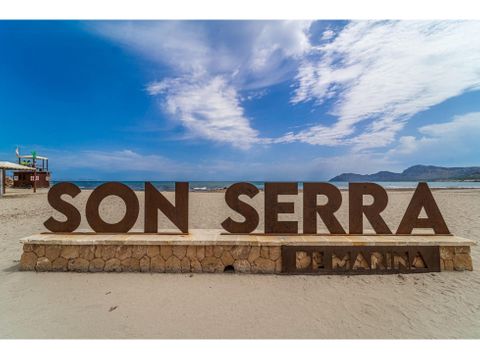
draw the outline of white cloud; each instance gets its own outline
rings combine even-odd
[[[332,39],[335,35],[335,32],[333,30],[329,29],[327,30],[325,30],[322,34],[321,40],[328,40]]]
[[[158,79],[147,86],[149,94],[159,97],[163,103],[162,109],[187,130],[189,136],[227,144],[246,149],[255,143],[279,143],[302,142],[314,145],[335,146],[347,145],[356,151],[391,145],[412,116],[451,98],[480,88],[480,21],[445,21],[441,22],[421,21],[356,21],[339,30],[325,29],[321,35],[321,46],[311,46],[310,21],[244,21],[228,22],[162,21],[158,22],[107,22],[96,28],[100,33],[121,43],[129,49],[156,63],[169,66],[170,70],[168,77]],[[242,101],[253,99],[249,94],[261,94],[269,86],[292,78],[296,73],[295,89],[291,100],[293,104],[308,102],[323,104],[328,100],[329,114],[337,118],[333,124],[320,122],[296,132],[290,132],[276,139],[264,139],[255,128],[253,120],[246,116]]]
[[[478,160],[480,153],[478,145],[478,140],[480,137],[480,112],[474,112],[454,117],[450,122],[427,125],[419,128],[420,137],[408,136],[401,137],[397,146],[387,152],[388,158],[402,158],[404,162],[427,163],[436,163],[455,164],[459,165],[463,162],[468,165],[478,164]]]
[[[297,86],[292,103],[311,101],[321,103],[333,97],[337,99],[330,113],[339,119],[333,126],[318,125],[297,134],[290,134],[285,140],[327,145],[348,144],[354,145],[356,149],[384,146],[392,142],[407,120],[414,115],[446,100],[468,91],[480,89],[480,21],[417,22],[411,21],[393,21],[365,22],[351,22],[332,41],[313,50],[311,55],[300,67],[297,77]],[[368,121],[359,132],[358,123],[368,120]]]
[[[51,158],[55,158],[54,166],[58,169],[65,169],[80,168],[100,170],[106,172],[131,171],[161,171],[161,169],[178,170],[176,163],[160,155],[142,155],[134,151],[128,149],[111,151],[110,152],[97,150],[86,150],[78,152],[60,151],[49,149],[48,152]]]
[[[142,174],[147,174],[153,179],[159,180],[164,179],[207,180],[235,180],[242,181],[283,180],[297,181],[302,180],[322,180],[337,174],[338,169],[344,169],[344,165],[348,164],[353,160],[347,157],[339,161],[327,158],[310,159],[305,162],[299,162],[296,156],[284,157],[277,160],[265,162],[253,157],[231,160],[194,158],[186,162],[175,161],[161,155],[155,154],[142,153],[127,149],[107,152],[102,150],[64,151],[53,149],[43,149],[43,153],[49,154],[50,158],[55,160],[52,164],[52,169],[56,179],[64,179],[66,175],[71,178],[82,179],[92,179],[91,173],[94,169],[95,178],[107,179],[120,177],[125,180],[139,180]]]
[[[206,81],[203,77],[201,80],[180,78],[163,80],[149,85],[148,90],[150,94],[155,95],[165,93],[164,108],[166,112],[177,119],[188,131],[190,136],[211,140],[222,143],[229,143],[236,147],[246,149],[253,144],[261,141],[258,137],[258,132],[251,127],[249,120],[245,117],[243,109],[240,105],[237,92],[232,86],[227,84],[224,78],[217,76]]]
[[[240,91],[253,91],[257,93],[266,87],[287,79],[296,69],[296,61],[309,51],[310,47],[308,32],[311,22],[307,21],[243,21],[223,23],[219,22],[210,22],[207,27],[204,22],[188,21],[163,21],[159,22],[107,22],[95,29],[102,34],[117,41],[142,56],[160,64],[169,66],[173,74],[169,78],[151,82],[147,87],[148,93],[153,96],[160,95],[164,101],[163,109],[188,130],[189,135],[222,143],[228,143],[239,148],[249,148],[252,143],[270,141],[267,139],[259,139],[258,132],[254,129],[244,113]]]

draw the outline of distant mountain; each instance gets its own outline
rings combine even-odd
[[[352,182],[375,181],[473,181],[475,180],[480,181],[480,167],[443,167],[433,166],[417,165],[408,168],[401,173],[382,171],[372,174],[363,175],[354,173],[344,173],[333,178],[329,181],[342,182]]]

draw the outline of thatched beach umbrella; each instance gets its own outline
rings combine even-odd
[[[0,161],[0,198],[5,192],[5,181],[6,177],[5,172],[7,170],[35,170],[34,168],[6,161]]]

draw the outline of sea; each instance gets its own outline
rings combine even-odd
[[[218,191],[226,189],[231,185],[240,181],[189,181],[190,191],[206,192],[213,191]],[[454,188],[463,189],[480,188],[480,182],[468,181],[450,181],[446,182],[440,181],[428,182],[429,187],[433,189],[443,189]],[[416,189],[418,182],[375,182],[387,189]],[[67,181],[74,183],[81,189],[93,189],[108,181],[99,181],[83,180],[81,181]],[[175,191],[175,181],[149,181],[160,191]],[[120,181],[124,184],[137,191],[144,191],[144,181]],[[341,189],[348,189],[348,182],[329,182]],[[252,181],[247,181],[261,190],[264,188],[264,182]],[[304,183],[298,182],[298,188],[302,189]],[[62,181],[53,181],[54,184]]]

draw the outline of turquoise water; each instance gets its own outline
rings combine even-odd
[[[189,183],[191,191],[208,191],[219,190],[227,188],[238,181],[191,181]],[[429,188],[480,188],[480,182],[428,182]],[[417,187],[418,182],[376,182],[380,185],[388,189],[413,189]],[[150,181],[154,186],[161,191],[170,191],[174,190],[175,182],[171,181]],[[82,189],[93,189],[107,181],[68,181],[75,184]],[[144,190],[144,181],[120,181],[135,190]],[[336,186],[342,189],[348,188],[348,182],[331,182]],[[260,189],[264,188],[264,182],[253,181],[249,183],[252,183]],[[302,189],[303,185],[300,181],[299,184],[299,189]],[[53,183],[59,183],[54,181]]]

